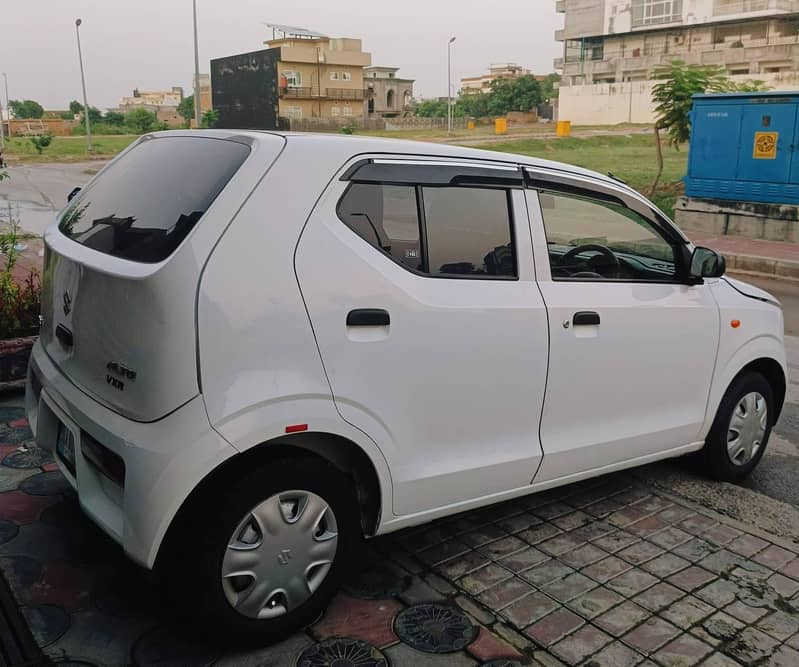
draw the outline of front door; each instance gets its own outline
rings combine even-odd
[[[546,190],[528,191],[541,289],[550,316],[550,365],[540,435],[545,456],[536,483],[568,478],[622,464],[641,463],[699,440],[715,363],[719,333],[719,311],[707,285],[684,285],[678,278],[677,239],[667,239],[658,223],[605,194],[592,197],[590,191]]]
[[[517,187],[492,184],[490,169],[484,185],[477,169],[466,170],[476,185],[458,185],[458,164],[381,160],[368,177],[356,172],[349,182],[336,180],[311,216],[295,253],[297,275],[339,413],[345,420],[367,433],[383,452],[392,474],[395,515],[408,515],[528,487],[542,458],[538,430],[546,377],[548,337],[546,310],[534,279],[531,239],[520,175]]]

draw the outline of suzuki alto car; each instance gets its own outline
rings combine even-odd
[[[614,178],[558,163],[499,153],[370,138],[231,131],[176,132],[145,135],[78,191],[45,236],[42,327],[30,364],[25,403],[38,444],[55,452],[59,467],[76,490],[83,510],[141,566],[158,569],[200,626],[229,642],[263,644],[312,621],[333,595],[358,541],[458,512],[697,450],[709,474],[719,480],[740,481],[759,463],[783,404],[786,382],[782,311],[773,296],[724,275],[724,259],[712,250],[694,246],[653,204]]]

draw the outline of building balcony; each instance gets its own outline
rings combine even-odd
[[[288,87],[280,90],[280,97],[283,99],[318,99],[349,100],[362,101],[365,97],[365,91],[361,89],[347,88],[328,88],[320,90],[318,87]]]
[[[562,57],[558,57],[553,60],[553,67],[556,71],[557,70],[563,69],[564,63],[564,58]]]
[[[555,9],[557,13],[566,13],[566,1],[564,0],[556,0],[555,5]]]
[[[362,89],[346,88],[326,88],[326,95],[329,99],[344,100],[363,100],[366,92]]]
[[[554,36],[555,41],[561,42],[565,41],[565,29],[560,29],[555,31]]]
[[[733,15],[769,12],[773,11],[786,13],[799,11],[799,2],[796,0],[722,0],[715,3],[713,12],[714,16],[729,16]]]

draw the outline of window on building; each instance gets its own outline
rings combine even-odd
[[[297,88],[302,86],[302,81],[301,72],[297,71],[283,71],[282,74],[286,81],[287,86],[290,88]]]
[[[769,0],[714,0],[713,7],[713,12],[714,16],[719,16],[751,12],[762,11],[770,9],[769,4]]]
[[[346,71],[341,73],[341,76],[342,80],[346,81],[350,81],[352,80],[352,76],[351,72]]]
[[[302,107],[294,105],[288,105],[283,108],[283,114],[289,118],[300,119],[303,115],[302,111]]]
[[[339,72],[335,71],[331,71],[330,74],[330,80],[334,80],[335,81],[339,80]]]
[[[407,268],[433,276],[499,278],[513,278],[518,275],[512,231],[508,191],[498,189],[446,187],[435,188],[373,184],[352,184],[339,202],[338,212],[340,219],[363,239]],[[424,211],[425,247],[421,242],[419,210]]]
[[[338,116],[341,114],[341,110],[339,106],[334,106],[332,107],[331,108],[331,116]]]
[[[682,20],[682,0],[632,0],[632,27],[639,27],[660,24],[678,22]]]
[[[352,116],[353,114],[352,107],[348,105],[343,107],[342,111],[344,116]]]
[[[565,48],[565,62],[583,62],[589,60],[602,60],[604,57],[604,39],[600,37],[596,38],[585,38],[577,40],[567,40]]]

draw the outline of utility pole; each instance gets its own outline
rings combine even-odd
[[[195,80],[194,91],[194,96],[195,118],[196,128],[199,129],[201,125],[200,83],[198,40],[197,17],[197,0],[193,0],[193,17],[194,39],[194,49],[195,71],[194,82]]]
[[[453,116],[452,111],[452,95],[451,72],[451,50],[452,44],[456,41],[456,37],[453,36],[448,43],[448,94],[447,117],[447,128],[448,134],[452,133]]]
[[[5,136],[3,122],[3,109],[2,98],[0,95],[0,152],[5,146]]]
[[[80,39],[79,27],[82,23],[82,21],[79,17],[75,22],[81,79],[84,105],[84,119],[86,128],[87,144],[87,151],[92,152],[92,142],[90,122],[85,80]]]

